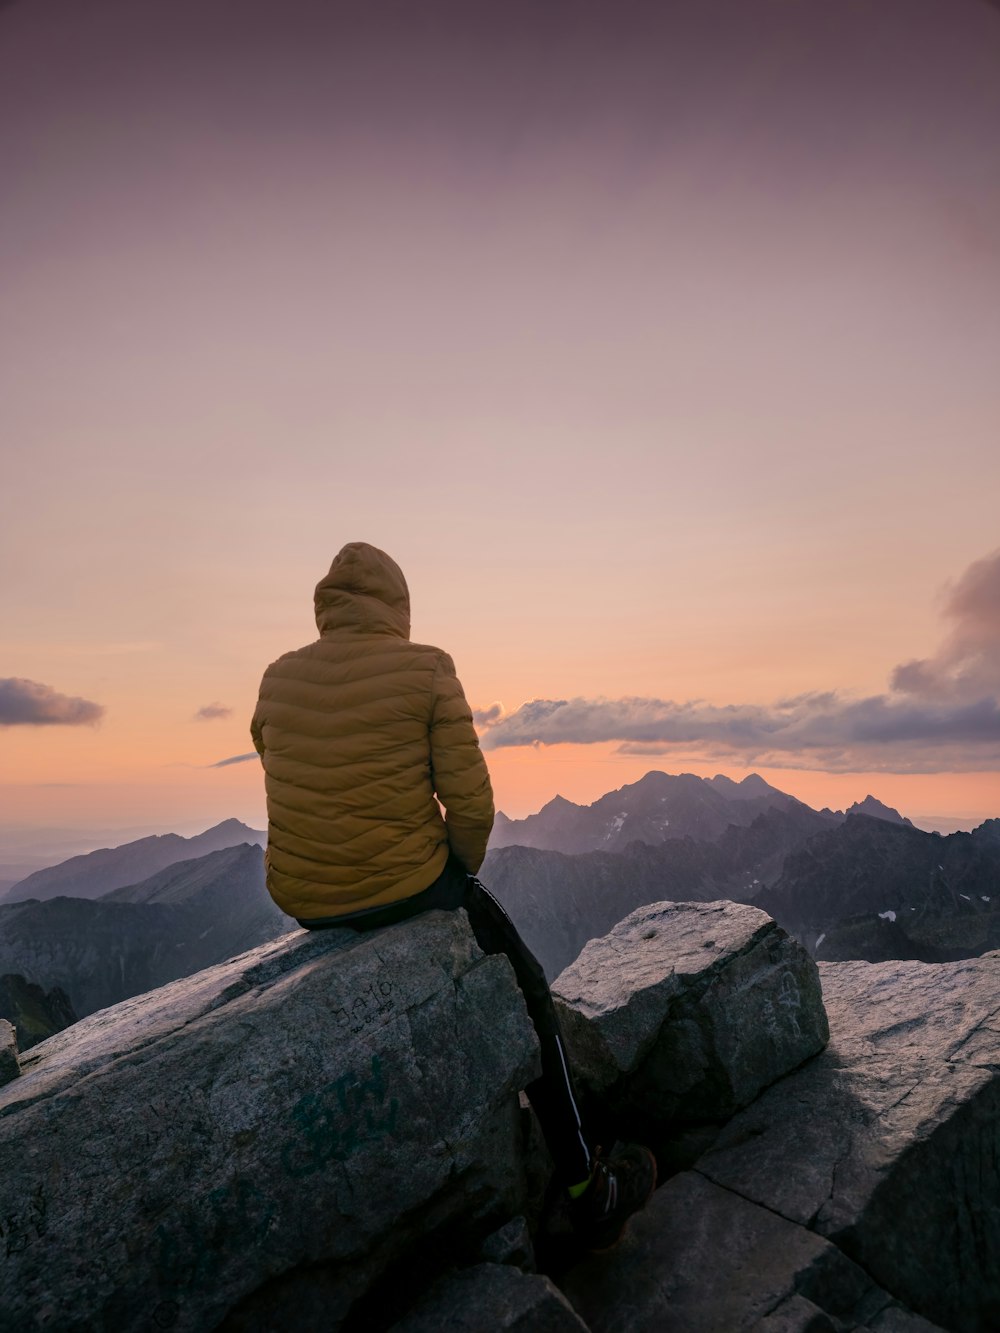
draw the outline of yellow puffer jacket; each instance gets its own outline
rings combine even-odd
[[[467,703],[450,657],[440,649],[410,642],[409,594],[401,569],[385,553],[365,543],[350,543],[341,550],[314,594],[320,640],[282,656],[266,669],[250,730],[264,765],[269,827],[267,883],[273,898],[288,915],[305,920],[353,912],[401,900],[428,887],[444,869],[450,847],[472,874],[482,863],[494,815],[491,785]]]

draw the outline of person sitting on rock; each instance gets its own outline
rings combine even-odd
[[[465,910],[478,945],[487,954],[504,953],[510,961],[540,1042],[542,1074],[526,1090],[566,1192],[575,1230],[586,1248],[600,1251],[618,1242],[628,1218],[647,1203],[656,1182],[656,1163],[648,1149],[632,1144],[608,1160],[594,1153],[583,1129],[555,1009],[544,974],[503,908],[475,876],[483,861],[494,818],[491,784],[468,706],[451,658],[440,649],[410,642],[410,595],[401,569],[387,554],[365,542],[345,544],[314,591],[319,640],[281,656],[264,673],[250,734],[264,766],[268,814],[267,887],[278,906],[306,928],[345,927],[361,932],[383,927],[434,909]]]

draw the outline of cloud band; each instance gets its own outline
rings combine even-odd
[[[256,751],[225,758],[210,765],[209,768],[222,768],[249,761],[258,759],[259,757]]]
[[[22,678],[1,678],[0,683],[0,726],[45,726],[58,725],[67,726],[94,725],[103,717],[105,710],[103,706],[83,698],[64,695],[45,684]]]
[[[946,591],[943,612],[951,627],[935,655],[896,666],[891,675],[891,692],[858,699],[836,691],[810,693],[769,705],[713,705],[698,700],[681,703],[655,698],[533,700],[504,717],[494,707],[476,715],[485,750],[522,746],[619,742],[619,752],[633,754],[686,754],[774,767],[824,768],[833,771],[878,770],[904,772],[1000,770],[1000,550],[972,564]]]

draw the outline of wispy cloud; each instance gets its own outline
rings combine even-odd
[[[1000,691],[1000,554],[999,550],[971,565],[960,578],[946,588],[942,613],[953,626],[935,655],[926,659],[917,659],[896,666],[890,682],[895,691],[923,699],[954,700],[997,695]]]
[[[194,720],[199,721],[203,721],[227,718],[231,716],[233,712],[233,708],[217,702],[213,702],[198,709],[194,715]]]
[[[106,712],[103,706],[83,698],[61,694],[46,684],[21,678],[2,678],[0,682],[0,726],[28,725],[33,726],[59,725],[72,726],[96,724]]]
[[[895,667],[889,692],[860,699],[837,691],[812,692],[764,706],[745,704],[718,706],[698,700],[683,702],[653,698],[533,700],[506,716],[483,717],[483,747],[490,750],[513,746],[619,742],[620,753],[690,755],[777,767],[810,767],[834,771],[879,770],[911,773],[1000,768],[1000,554],[999,550],[970,566],[947,591],[943,611],[953,626],[936,654]]]
[[[221,768],[258,759],[259,757],[256,751],[225,758],[207,766],[211,768]]]

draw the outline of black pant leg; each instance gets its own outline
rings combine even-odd
[[[525,1089],[538,1118],[548,1147],[564,1186],[584,1181],[590,1175],[592,1154],[584,1133],[565,1048],[549,986],[541,966],[522,940],[502,905],[478,880],[470,876],[466,884],[464,905],[477,942],[486,954],[504,953],[511,963],[540,1043],[542,1074]]]

